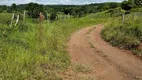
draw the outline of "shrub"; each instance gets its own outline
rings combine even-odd
[[[142,27],[141,29],[140,25],[135,25],[132,23],[128,23],[130,22],[126,23],[122,25],[123,24],[114,25],[110,25],[110,26],[105,28],[102,32],[102,34],[101,32],[103,38],[107,41],[109,42],[114,46],[123,47],[121,48],[130,49],[137,47],[140,43],[140,42],[142,39]]]
[[[56,20],[58,16],[57,15],[56,13],[51,13],[50,18],[51,22],[52,21]]]
[[[29,3],[26,8],[28,12],[28,15],[33,18],[38,18],[41,11],[43,13],[46,18],[47,16],[45,11],[45,7],[42,5],[40,5],[36,3]]]

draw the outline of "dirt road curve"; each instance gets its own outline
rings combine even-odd
[[[113,47],[106,42],[102,39],[100,33],[103,27],[103,25],[96,25],[98,26],[84,28],[77,32],[73,34],[70,41],[69,40],[68,49],[69,53],[70,53],[72,64],[77,63],[82,64],[91,65],[92,69],[92,72],[90,73],[89,74],[96,77],[97,80],[142,80],[142,61],[141,61],[134,56],[130,54],[127,54],[128,52],[120,50],[117,48]]]

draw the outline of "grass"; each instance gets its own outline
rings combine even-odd
[[[79,73],[80,72],[84,73],[88,73],[92,71],[90,67],[87,65],[78,64],[74,65],[74,71]]]
[[[0,13],[0,23],[2,23],[7,22],[11,20],[12,14],[10,13]]]
[[[101,17],[103,16],[98,17],[99,14],[104,16],[104,12],[101,13],[93,14],[81,18],[77,18],[63,19],[65,20],[60,19],[54,22],[49,23],[49,24],[45,21],[40,25],[38,24],[36,20],[33,20],[26,18],[26,21],[24,25],[20,25],[10,28],[9,25],[5,24],[1,24],[0,29],[0,45],[0,79],[5,80],[24,80],[24,79],[28,80],[32,79],[39,80],[61,80],[60,76],[58,74],[66,69],[70,63],[70,58],[66,50],[67,45],[66,44],[71,34],[75,31],[87,26],[90,26],[106,22],[106,18],[109,18],[106,16]],[[0,19],[4,20],[2,19],[5,18],[4,14],[3,16],[4,17]]]
[[[142,20],[142,16],[139,14],[141,14],[140,10],[139,12],[135,12],[135,20],[133,17],[133,13],[129,14],[125,16],[125,22],[123,25],[121,22],[121,17],[115,17],[113,20],[115,21],[109,24],[107,24],[107,25],[103,30],[101,34],[102,34],[102,38],[103,38],[107,41],[114,46],[116,46],[120,48],[134,50],[133,52],[139,52],[134,54],[140,55],[141,54],[140,52],[142,51],[136,51],[137,48],[140,44],[142,40],[142,26],[141,28],[142,22],[141,24]]]
[[[95,48],[93,44],[91,42],[87,43],[89,44],[91,48]]]
[[[78,80],[97,80],[93,77],[80,77],[78,78],[76,79]]]

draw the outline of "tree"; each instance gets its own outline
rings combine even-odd
[[[138,7],[142,7],[142,0],[129,0],[129,2],[131,2],[134,6]]]
[[[45,17],[47,17],[44,6],[42,5],[36,4],[38,3],[29,3],[26,8],[28,12],[28,15],[32,17],[30,18],[38,18],[40,13],[41,11]]]
[[[82,11],[81,10],[78,14],[78,17],[83,17],[84,16],[84,12]]]
[[[15,3],[14,2],[11,6],[11,9],[14,11],[16,11],[17,7]]]
[[[119,7],[121,5],[117,3],[109,3],[109,8],[114,8],[112,9]]]
[[[3,7],[3,10],[7,10],[7,6],[5,4]]]
[[[69,15],[67,14],[71,14],[72,9],[70,8],[66,8],[65,10],[64,8],[64,12],[63,10],[64,14]]]
[[[3,11],[2,7],[1,9],[0,7],[0,13],[4,12]]]
[[[53,21],[57,19],[58,17],[56,13],[54,12],[55,13],[51,13],[50,18],[51,21]]]
[[[132,6],[129,1],[123,1],[121,5],[121,8],[127,11],[131,10],[132,8]]]

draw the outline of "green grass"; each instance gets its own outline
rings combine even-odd
[[[134,16],[133,13],[129,14],[125,16],[125,22],[126,23],[122,24],[121,17],[117,17],[113,18],[114,21],[109,24],[103,29],[102,34],[102,38],[103,38],[107,41],[114,46],[118,46],[118,47],[126,49],[135,50],[137,49],[137,46],[139,46],[142,40],[142,26],[141,28],[142,22],[141,24],[142,20],[142,16],[141,14],[142,12],[138,11],[140,12],[135,12],[135,19],[132,17]],[[140,50],[139,53],[134,53],[138,55],[142,54]],[[132,51],[134,52],[138,52],[139,51]]]
[[[0,13],[0,23],[2,23],[7,22],[11,20],[12,14],[10,13]]]
[[[67,68],[70,63],[70,58],[67,52],[66,51],[67,45],[66,45],[69,38],[73,32],[87,26],[90,26],[106,22],[108,17],[106,16],[108,15],[98,17],[99,13],[97,14],[92,14],[85,17],[80,18],[76,18],[64,19],[65,20],[60,19],[54,22],[49,23],[49,25],[45,20],[42,24],[38,24],[37,21],[29,19],[26,19],[26,21],[24,25],[19,25],[15,27],[9,27],[9,25],[3,24],[0,27],[0,34],[1,32],[0,39],[0,79],[5,80],[22,80],[26,79],[28,80],[32,79],[41,80],[61,80],[60,75],[59,77],[59,72],[63,71]],[[102,12],[101,15],[104,15],[104,12]],[[3,14],[3,18],[5,18],[4,16]]]
[[[91,69],[90,66],[87,65],[77,64],[75,66],[74,64],[74,69],[73,70],[78,73],[80,72],[85,73],[93,72],[92,71]]]
[[[87,43],[89,44],[91,48],[95,48],[93,44],[91,42]]]

